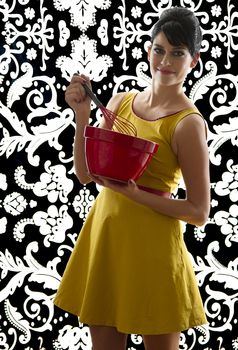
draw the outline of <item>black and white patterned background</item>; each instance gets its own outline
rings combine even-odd
[[[172,6],[182,6],[192,9],[200,20],[204,36],[200,61],[195,70],[188,75],[185,85],[186,93],[192,98],[207,120],[209,128],[208,138],[211,166],[211,210],[208,222],[202,227],[196,228],[190,225],[185,226],[185,240],[191,255],[210,326],[191,329],[181,334],[180,350],[238,350],[238,259],[237,255],[238,231],[238,168],[237,157],[238,135],[238,87],[236,54],[238,47],[238,16],[236,0],[133,0],[129,1],[121,0],[0,0],[1,23],[0,53],[0,268],[0,350],[67,350],[92,349],[87,326],[79,323],[77,318],[54,307],[52,301],[81,226],[98,192],[94,184],[83,186],[79,184],[73,172],[72,149],[75,124],[73,113],[64,102],[64,91],[73,73],[77,71],[86,73],[94,80],[93,88],[105,104],[113,93],[126,90],[142,90],[151,84],[146,51],[151,27],[163,10]],[[144,349],[140,335],[129,335],[128,340],[128,350]],[[91,124],[98,125],[100,113],[93,110]],[[183,191],[183,183],[178,191]]]

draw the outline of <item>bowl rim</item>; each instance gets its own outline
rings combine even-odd
[[[87,138],[96,140],[101,140],[105,142],[115,143],[121,142],[119,143],[123,143],[124,146],[128,146],[150,153],[156,153],[159,147],[159,144],[153,141],[142,138],[139,137],[121,133],[110,129],[106,129],[89,125],[86,125],[84,131],[84,136],[87,140]]]

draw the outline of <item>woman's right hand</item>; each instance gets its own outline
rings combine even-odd
[[[82,74],[74,74],[72,78],[70,83],[66,89],[65,94],[65,99],[69,106],[73,109],[76,114],[76,116],[79,115],[82,117],[89,118],[90,113],[91,109],[91,100],[89,96],[87,95],[85,90],[83,86],[85,83],[91,87],[90,80],[88,77]]]

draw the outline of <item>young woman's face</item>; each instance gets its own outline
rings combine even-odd
[[[173,46],[168,42],[167,38],[163,32],[160,32],[155,38],[152,44],[149,48],[148,53],[148,58],[150,62],[150,67],[152,78],[160,84],[164,85],[169,86],[175,85],[183,83],[186,76],[191,68],[195,67],[199,57],[199,53],[196,57],[192,57],[187,47],[185,46],[181,46],[177,47]]]

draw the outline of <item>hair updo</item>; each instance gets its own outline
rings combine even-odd
[[[167,38],[170,44],[174,46],[178,46],[185,45],[188,49],[192,57],[193,57],[200,51],[202,39],[202,33],[200,25],[198,20],[192,11],[186,8],[180,7],[175,7],[168,9],[164,10],[159,19],[153,27],[151,36],[151,40],[152,44],[157,35],[161,32],[163,32]]]

